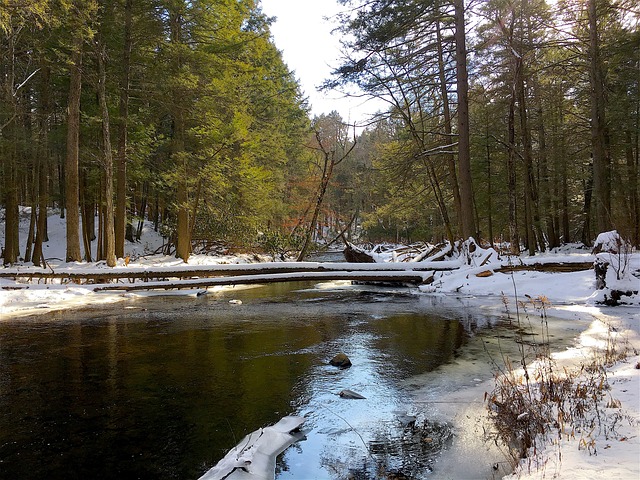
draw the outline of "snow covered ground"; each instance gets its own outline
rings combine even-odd
[[[519,478],[543,478],[588,479],[600,477],[626,479],[640,479],[640,319],[640,305],[637,294],[632,300],[633,306],[603,307],[595,303],[603,297],[603,291],[596,291],[594,270],[565,273],[548,273],[532,271],[518,271],[507,274],[493,271],[506,261],[494,253],[489,261],[485,262],[489,250],[480,250],[469,256],[470,261],[458,271],[437,273],[433,283],[421,288],[419,294],[474,297],[484,305],[500,310],[504,298],[513,306],[516,298],[521,299],[544,297],[550,302],[546,312],[551,317],[592,319],[590,327],[582,333],[573,349],[555,353],[556,360],[569,367],[578,366],[594,356],[594,350],[608,342],[613,332],[620,344],[628,348],[628,359],[611,367],[608,376],[611,389],[608,394],[620,404],[620,408],[608,408],[609,417],[616,422],[615,429],[601,428],[588,436],[597,446],[597,455],[582,445],[580,437],[563,437],[549,443],[543,455],[536,456],[537,465],[523,461],[514,474]],[[94,292],[93,287],[74,284],[30,283],[28,289],[13,289],[23,286],[12,279],[0,279],[0,321],[30,314],[87,305],[98,305],[131,298],[132,294]],[[150,254],[162,246],[162,238],[151,229],[145,227],[141,243],[127,243],[126,250],[131,259],[128,265],[120,259],[116,269],[124,270],[138,268],[148,269],[185,266],[182,261],[173,257]],[[104,271],[106,264],[65,263],[64,219],[50,217],[49,230],[50,241],[44,245],[44,253],[51,270],[70,269],[92,272]],[[618,267],[608,269],[607,284],[638,290],[640,279],[628,274],[617,280],[616,274],[623,259],[627,273],[640,271],[640,253],[633,252],[621,259],[606,253],[597,254],[611,263],[618,261]],[[517,259],[524,264],[551,262],[593,262],[597,256],[583,249],[566,247],[560,251]],[[194,254],[189,261],[189,266],[217,264],[251,263],[256,259],[249,255],[210,256]],[[491,390],[491,385],[478,385],[478,391],[464,392],[468,396]],[[27,264],[10,267],[21,271],[41,270]],[[26,219],[22,224],[20,245],[24,246],[26,235]],[[0,233],[0,244],[4,244],[3,229]],[[476,276],[489,270],[488,276]],[[484,414],[482,408],[472,414]],[[194,294],[187,290],[179,294]]]

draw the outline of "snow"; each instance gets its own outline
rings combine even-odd
[[[497,312],[504,308],[503,301],[513,310],[517,300],[544,298],[548,301],[547,313],[550,317],[592,319],[589,328],[581,333],[573,349],[554,353],[554,359],[568,368],[573,368],[593,357],[594,350],[603,346],[614,332],[629,349],[630,356],[622,362],[609,367],[610,397],[620,402],[620,408],[608,408],[606,418],[617,420],[615,434],[605,429],[590,433],[597,448],[597,455],[581,447],[579,438],[561,438],[547,444],[547,448],[536,457],[536,463],[522,461],[511,478],[536,479],[541,478],[582,479],[602,477],[623,479],[640,477],[640,371],[637,367],[640,360],[640,322],[639,295],[624,298],[631,305],[608,308],[597,304],[610,289],[637,291],[640,281],[634,274],[640,271],[640,254],[634,251],[612,253],[610,246],[619,244],[612,232],[597,237],[602,247],[600,253],[593,253],[571,246],[531,257],[501,257],[492,249],[477,249],[447,262],[433,262],[440,266],[461,267],[455,270],[433,272],[434,282],[416,289],[417,294],[465,297],[476,299],[483,306],[491,306]],[[148,226],[143,229],[143,242],[126,244],[126,252],[131,261],[127,264],[121,259],[113,270],[100,263],[65,263],[64,220],[51,216],[49,226],[50,241],[43,246],[48,265],[46,270],[25,264],[16,265],[0,270],[7,273],[41,271],[98,273],[108,271],[138,272],[151,271],[177,271],[207,269],[214,265],[241,275],[243,270],[269,269],[269,273],[256,278],[266,280],[279,275],[285,279],[300,276],[296,272],[278,273],[278,269],[307,268],[322,268],[326,270],[320,277],[332,278],[331,265],[314,263],[266,262],[257,267],[255,255],[193,255],[187,264],[171,256],[152,254],[162,246],[163,239]],[[19,316],[87,305],[105,304],[130,298],[133,294],[116,292],[96,292],[93,285],[30,282],[0,277],[0,319],[11,319]],[[533,271],[516,271],[506,274],[499,271],[501,265],[558,262],[593,262],[597,258],[609,263],[606,280],[609,290],[596,291],[594,270],[588,270],[569,273],[549,273]],[[379,264],[350,264],[349,270],[375,269],[378,275],[415,274],[418,267],[426,277],[432,274],[430,262],[390,263],[393,252],[377,254]],[[493,386],[485,382],[464,392],[457,392],[456,396],[475,401]],[[20,245],[25,244],[28,209],[23,209]],[[486,415],[486,405],[480,401],[466,416]],[[171,294],[192,295],[199,290],[195,289]],[[0,244],[4,244],[3,229],[0,233]]]
[[[556,352],[552,358],[565,368],[578,368],[582,365],[587,365],[594,359],[594,352],[603,350],[610,342],[613,334],[620,348],[627,348],[630,355],[620,362],[607,368],[607,381],[609,385],[606,396],[600,403],[600,420],[592,431],[576,433],[574,437],[568,433],[558,438],[547,439],[545,448],[541,455],[521,460],[514,473],[504,478],[509,479],[541,479],[545,478],[580,479],[606,478],[611,479],[640,479],[640,357],[638,353],[640,345],[640,316],[636,308],[618,307],[601,310],[594,307],[582,307],[580,312],[595,316],[588,329],[581,333],[575,347],[562,352]]]
[[[304,418],[296,416],[286,416],[274,425],[256,430],[248,435],[212,468],[203,475],[199,480],[271,480],[275,478],[276,457],[292,444],[301,439],[303,435],[299,433],[299,429],[304,423]]]

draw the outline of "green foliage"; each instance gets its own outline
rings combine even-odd
[[[267,231],[259,233],[257,237],[257,245],[266,253],[272,256],[274,260],[283,260],[299,251],[302,247],[305,238],[301,235],[295,234],[291,235],[277,230],[267,230]]]

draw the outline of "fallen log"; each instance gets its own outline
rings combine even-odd
[[[347,242],[343,253],[346,260],[351,263],[376,263],[373,257],[362,250],[355,247],[351,244]]]
[[[444,262],[432,263],[428,262],[404,263],[334,263],[312,262],[268,262],[251,264],[224,264],[200,266],[191,266],[179,268],[126,268],[88,272],[65,270],[61,270],[54,272],[32,271],[28,270],[22,271],[11,270],[7,271],[0,271],[0,278],[25,279],[30,281],[34,279],[51,280],[55,279],[66,280],[76,283],[104,283],[122,280],[141,280],[146,282],[156,280],[179,279],[194,279],[240,275],[258,275],[288,273],[349,271],[372,271],[376,272],[393,271],[437,271],[454,270],[459,268],[460,264],[448,264]]]
[[[310,281],[347,280],[363,282],[410,284],[422,284],[428,275],[412,271],[400,270],[398,271],[383,271],[377,272],[357,271],[311,272],[258,275],[244,275],[232,277],[221,277],[205,279],[192,279],[176,281],[164,281],[125,285],[126,284],[114,284],[98,286],[92,289],[96,292],[109,291],[123,291],[127,292],[149,290],[193,289],[217,286],[244,285],[250,285],[285,282]]]
[[[588,270],[593,268],[593,262],[550,262],[548,263],[537,263],[526,265],[527,264],[519,265],[512,265],[502,266],[498,268],[495,268],[495,271],[499,271],[504,273],[520,271],[531,271],[557,273],[567,273]]]

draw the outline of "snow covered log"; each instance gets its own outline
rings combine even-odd
[[[275,478],[276,457],[292,444],[303,438],[299,430],[305,419],[298,416],[286,416],[274,425],[256,430],[248,435],[222,459],[212,468],[203,475],[199,480],[266,480]]]
[[[409,270],[399,270],[395,271],[343,271],[309,272],[263,275],[246,275],[231,277],[227,277],[150,282],[127,285],[123,284],[116,285],[112,284],[96,286],[92,291],[123,291],[127,292],[149,290],[160,290],[205,288],[217,286],[266,284],[283,282],[348,280],[352,281],[409,284],[422,284],[432,274],[428,272],[421,272]]]
[[[593,269],[593,262],[548,262],[544,263],[538,263],[518,265],[504,265],[495,268],[495,271],[507,272],[524,271],[550,272],[555,273],[566,273],[575,272]]]
[[[375,263],[375,259],[370,255],[363,250],[347,242],[343,254],[347,262],[356,263]]]

